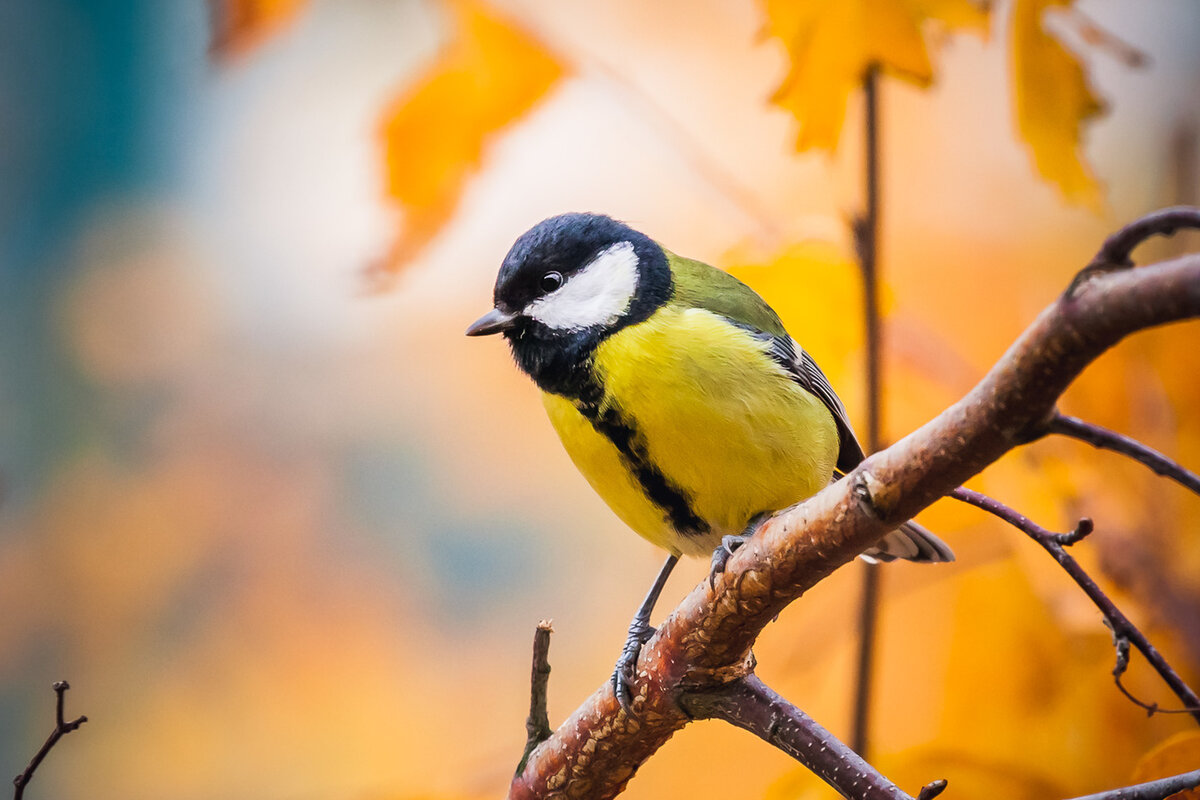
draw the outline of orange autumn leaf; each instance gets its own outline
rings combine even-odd
[[[251,49],[292,22],[305,4],[307,0],[210,0],[211,34],[210,52],[220,56],[236,56]]]
[[[765,0],[768,33],[783,40],[791,69],[772,100],[793,114],[801,124],[797,149],[821,148],[831,150],[837,147],[850,95],[859,87],[868,68],[875,63],[886,72],[925,87],[930,84],[934,76],[926,41],[926,24],[935,22],[946,28],[987,32],[987,11],[969,0],[849,0],[832,4],[824,0]]]
[[[1200,731],[1190,730],[1173,735],[1144,755],[1135,767],[1132,777],[1132,783],[1141,783],[1168,777],[1195,770],[1200,764]],[[1170,796],[1174,800],[1200,800],[1200,787],[1176,793]]]
[[[1068,201],[1097,209],[1101,199],[1100,185],[1081,155],[1081,140],[1084,124],[1103,111],[1104,106],[1090,88],[1086,75],[1077,58],[1044,28],[1046,12],[1050,8],[1071,6],[1074,0],[1015,0],[1011,19],[1012,79],[1017,126],[1020,138],[1027,144],[1038,173],[1058,188]]]
[[[457,29],[453,41],[428,70],[384,111],[382,133],[386,167],[386,191],[405,211],[404,229],[381,268],[393,273],[426,245],[455,211],[466,182],[481,166],[487,146],[496,134],[528,112],[564,73],[564,68],[538,41],[473,0],[451,2]]]

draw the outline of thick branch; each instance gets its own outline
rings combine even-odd
[[[711,588],[707,580],[694,589],[641,651],[634,704],[637,720],[621,712],[607,683],[600,688],[547,740],[533,751],[524,771],[511,784],[510,797],[543,797],[558,789],[566,797],[610,798],[620,791],[641,763],[689,720],[676,701],[683,692],[713,689],[747,675],[749,646],[776,614],[811,587],[895,527],[958,486],[1017,445],[1032,438],[1053,411],[1057,398],[1088,363],[1132,331],[1200,315],[1200,256],[1192,255],[1147,267],[1096,274],[1081,283],[1073,297],[1064,295],[1041,315],[969,394],[922,428],[864,462],[849,475],[811,499],[770,519],[730,560]]]

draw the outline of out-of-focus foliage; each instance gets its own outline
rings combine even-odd
[[[772,100],[793,114],[801,124],[797,145],[800,150],[812,148],[834,149],[839,142],[849,98],[861,87],[864,72],[872,65],[920,86],[927,86],[935,79],[925,32],[931,22],[948,29],[987,33],[988,13],[971,0],[851,0],[834,3],[817,0],[766,0],[767,31],[784,42],[789,62],[789,72]]]
[[[1046,28],[1047,11],[1071,7],[1075,0],[1014,0],[1011,20],[1012,86],[1018,131],[1028,147],[1039,174],[1059,189],[1068,201],[1095,208],[1101,203],[1100,187],[1082,155],[1082,139],[1086,124],[1103,110],[1103,105],[1092,90],[1085,72],[1077,57]]]
[[[234,56],[250,51],[270,36],[282,30],[293,21],[309,0],[209,0],[212,30],[210,47],[217,54]]]
[[[562,76],[565,68],[531,36],[501,18],[477,0],[453,0],[445,5],[453,12],[455,31],[450,45],[424,73],[385,110],[382,134],[385,152],[387,194],[404,209],[404,229],[383,264],[384,271],[393,271],[410,261],[443,226],[455,210],[467,179],[480,168],[484,151],[491,138],[525,114]]]
[[[832,4],[818,0],[764,0],[769,33],[784,42],[790,69],[773,100],[799,120],[798,149],[835,149],[840,141],[848,100],[860,88],[864,72],[870,65],[920,86],[929,87],[936,75],[930,59],[929,30],[935,27],[944,32],[968,31],[987,34],[990,13],[999,13],[973,0],[856,0]],[[1076,0],[1013,0],[1008,22],[1012,91],[1017,132],[1028,148],[1039,175],[1057,187],[1068,201],[1095,208],[1100,202],[1099,185],[1082,157],[1082,137],[1085,125],[1103,110],[1078,59],[1047,27],[1048,11],[1072,8]]]

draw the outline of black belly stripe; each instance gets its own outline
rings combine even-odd
[[[681,534],[695,536],[708,533],[711,527],[693,511],[690,500],[685,491],[673,484],[650,459],[644,443],[635,426],[611,406],[603,408],[596,402],[577,400],[576,407],[591,423],[595,430],[612,442],[650,500],[662,510],[674,528]]]

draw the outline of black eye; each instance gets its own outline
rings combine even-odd
[[[541,290],[545,293],[549,293],[554,291],[561,287],[563,283],[563,277],[559,272],[551,271],[544,274],[541,278],[539,284]]]

